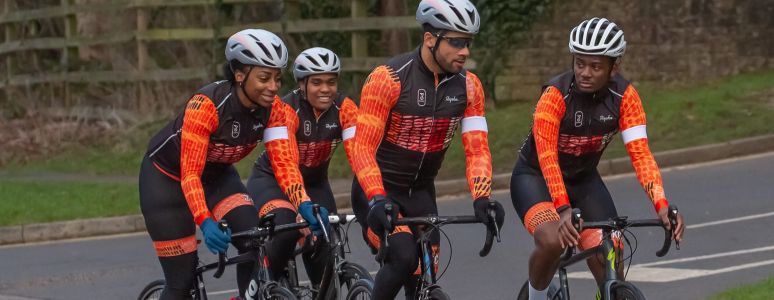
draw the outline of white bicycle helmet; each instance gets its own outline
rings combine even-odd
[[[298,55],[293,64],[293,74],[296,81],[300,81],[308,76],[317,74],[332,73],[339,75],[340,69],[340,61],[337,55],[332,51],[328,49],[320,47],[313,47],[305,50]]]
[[[229,38],[225,50],[225,54],[227,61],[236,60],[245,65],[250,65],[281,69],[287,67],[288,55],[287,48],[278,36],[268,31],[260,29],[246,29],[236,33]]]
[[[570,34],[569,45],[569,51],[574,54],[595,55],[601,55],[616,58],[622,56],[626,49],[626,43],[623,31],[614,23],[604,18],[594,18],[581,22],[577,27],[573,28]]]
[[[478,34],[480,25],[480,18],[476,8],[469,0],[422,0],[419,4],[416,14],[416,19],[421,24],[428,24],[434,28],[472,34]]]

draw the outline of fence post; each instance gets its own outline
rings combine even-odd
[[[136,19],[137,25],[135,36],[137,51],[137,61],[136,72],[138,76],[142,77],[147,67],[148,57],[147,42],[144,40],[146,31],[148,30],[148,26],[149,20],[147,8],[137,6],[136,9]],[[151,99],[147,99],[148,94],[142,80],[138,80],[136,84],[136,94],[139,97],[135,101],[136,108],[140,111],[147,109],[153,110],[153,107],[148,107],[145,103],[152,103]]]
[[[75,48],[70,48],[70,40],[76,35],[77,21],[75,14],[69,11],[69,7],[72,1],[73,0],[61,0],[61,5],[64,10],[69,12],[65,17],[64,24],[65,44],[62,50],[62,55],[60,63],[63,73],[67,74],[70,69],[70,61],[71,57],[77,57]],[[61,83],[63,84],[64,102],[64,107],[71,107],[72,103],[70,87],[69,83],[66,79]]]
[[[354,59],[368,57],[368,45],[367,34],[364,32],[353,32],[351,37],[352,57]],[[368,0],[351,0],[351,18],[367,17],[367,10]],[[363,74],[352,72],[352,79],[351,92],[357,95],[359,94],[359,90],[364,78]]]
[[[10,52],[5,54],[5,63],[6,67],[5,74],[5,85],[4,89],[5,101],[17,108],[17,104],[13,102],[11,92],[11,88],[10,84],[13,76],[14,67],[14,62],[13,58],[14,52]],[[12,41],[15,37],[14,29],[15,29],[14,23],[5,23],[4,26],[4,33],[5,37],[4,41],[7,43]],[[11,11],[11,0],[4,1],[3,12],[4,14]]]

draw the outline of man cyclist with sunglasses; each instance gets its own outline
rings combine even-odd
[[[485,222],[491,189],[491,157],[488,145],[487,128],[484,112],[484,95],[482,85],[477,76],[462,67],[470,54],[470,47],[473,37],[479,30],[480,18],[474,5],[467,0],[432,1],[422,0],[415,16],[424,29],[422,44],[414,51],[397,56],[372,71],[362,89],[352,165],[356,175],[352,190],[353,209],[364,230],[364,236],[373,249],[378,249],[384,233],[389,232],[389,248],[382,267],[376,275],[373,296],[377,299],[393,299],[404,283],[407,296],[414,293],[416,280],[409,280],[418,268],[418,251],[413,233],[416,228],[401,226],[393,228],[387,217],[386,203],[395,208],[390,212],[393,219],[399,216],[413,217],[437,214],[434,181],[455,131],[460,125],[467,164],[466,173],[472,196],[475,215]],[[496,201],[496,226],[502,226],[505,211]],[[437,263],[439,235],[435,232],[433,251]]]

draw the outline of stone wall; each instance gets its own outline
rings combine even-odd
[[[519,100],[524,101],[535,101],[540,94],[540,84],[554,75],[570,68],[571,60],[567,47],[569,31],[581,21],[593,17],[606,17],[619,25],[624,31],[628,46],[621,65],[622,73],[632,81],[677,82],[709,79],[715,77],[765,69],[774,68],[774,0],[655,0],[643,1],[621,0],[577,0],[556,3],[543,19],[536,24],[524,43],[508,55],[508,67],[496,81],[496,96],[499,101]]]

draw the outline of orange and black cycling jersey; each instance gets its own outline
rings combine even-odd
[[[367,197],[386,194],[384,184],[410,192],[413,187],[432,183],[444,158],[445,153],[458,127],[462,127],[462,138],[466,156],[467,169],[466,174],[473,198],[488,197],[491,191],[491,156],[489,151],[486,122],[484,116],[484,95],[481,83],[476,75],[466,70],[456,74],[434,74],[424,65],[419,49],[393,58],[384,65],[377,67],[368,77],[362,90],[352,166]]]
[[[297,124],[295,134],[299,155],[299,167],[305,182],[317,182],[327,179],[328,167],[333,154],[339,143],[343,141],[347,157],[350,158],[352,150],[352,143],[356,128],[357,116],[357,106],[353,100],[341,94],[337,94],[332,106],[326,111],[316,115],[312,106],[304,97],[300,90],[295,90],[281,99],[296,112],[289,116],[291,123]],[[263,153],[256,163],[257,168],[262,171],[273,174],[267,153]]]
[[[626,80],[617,74],[612,77],[607,87],[595,93],[583,93],[574,87],[574,75],[571,70],[550,80],[544,87],[544,91],[535,110],[533,128],[521,149],[519,157],[520,162],[542,172],[556,208],[570,204],[563,181],[581,177],[595,171],[604,150],[617,132],[621,131],[625,145],[639,180],[657,211],[668,205],[664,192],[661,175],[647,143],[646,119],[640,98],[633,86]]]
[[[201,179],[203,173],[216,174],[246,156],[263,140],[272,159],[272,164],[279,164],[276,175],[282,188],[296,205],[308,199],[303,188],[303,182],[298,170],[295,137],[288,134],[288,115],[294,112],[276,96],[271,108],[248,109],[241,104],[231,81],[218,81],[206,85],[193,95],[188,101],[184,111],[152,138],[149,144],[147,154],[157,168],[168,176],[181,182],[183,192],[196,224],[200,224],[206,218],[212,216],[205,203]]]

